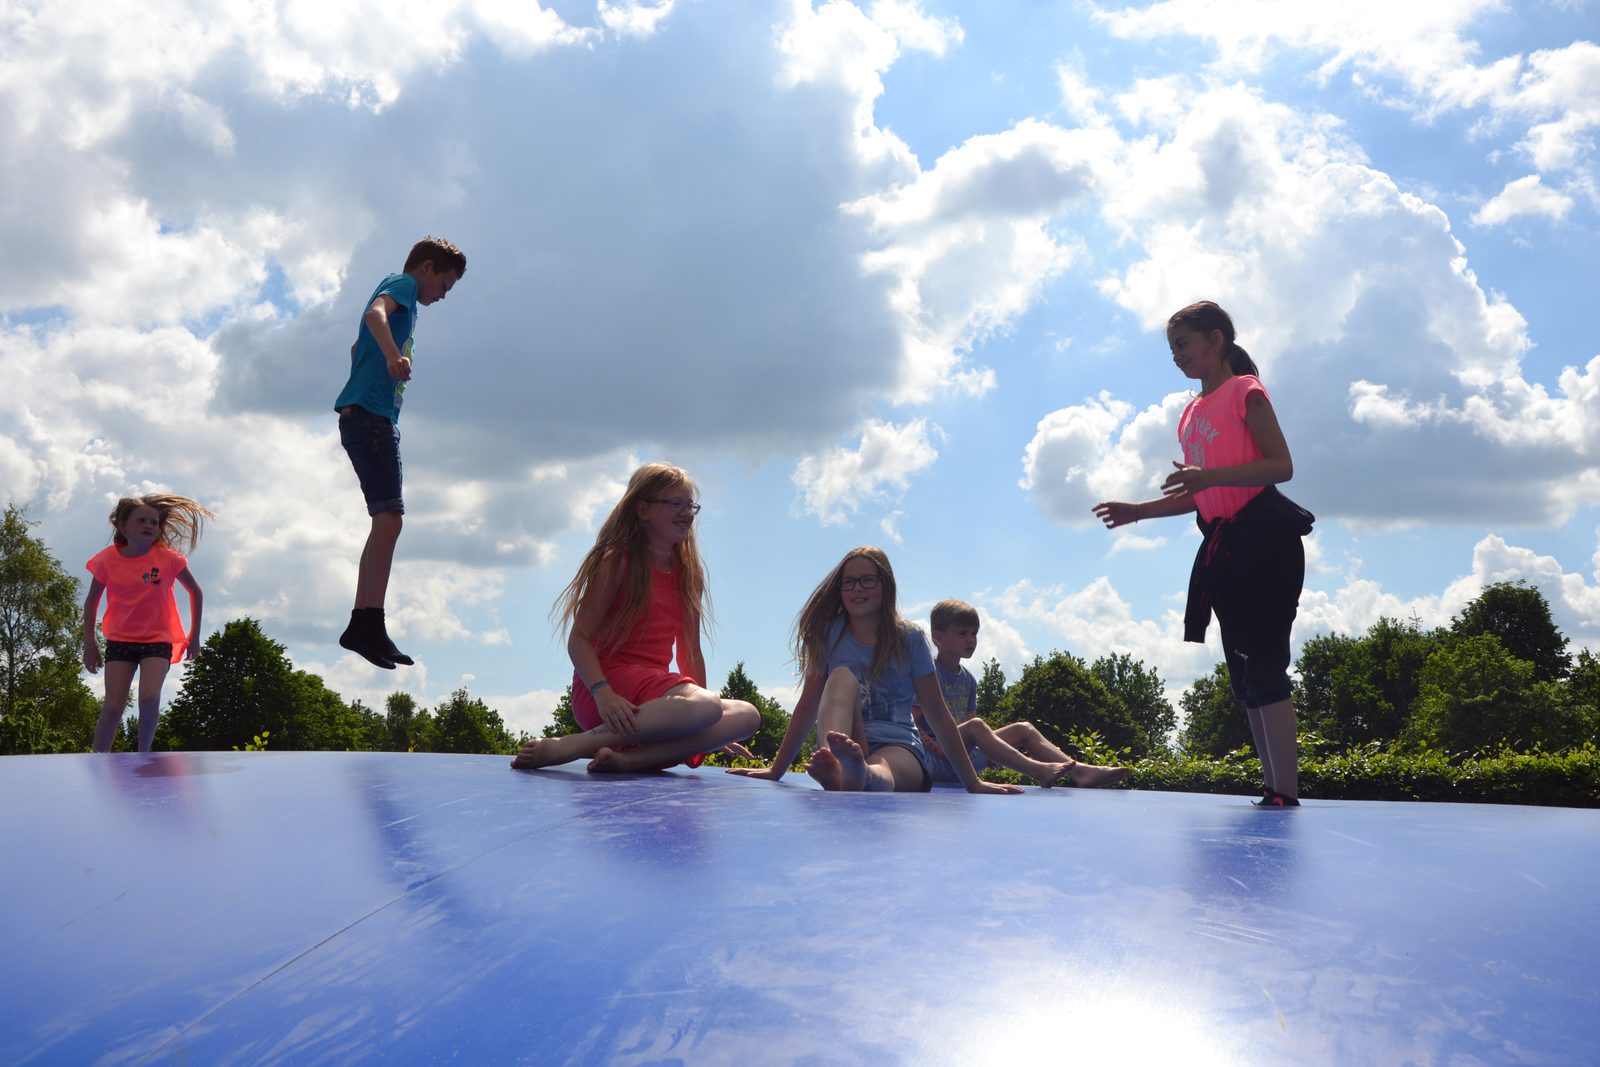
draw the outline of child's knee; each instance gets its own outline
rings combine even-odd
[[[847,666],[834,667],[827,677],[824,687],[824,693],[844,694],[848,696],[853,701],[860,690],[860,682],[853,671]]]
[[[745,700],[722,700],[724,721],[742,732],[737,736],[744,737],[753,735],[760,725],[760,713],[753,705]]]

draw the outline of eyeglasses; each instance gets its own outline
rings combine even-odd
[[[841,578],[840,583],[842,591],[850,591],[857,588],[864,590],[870,590],[876,588],[880,582],[880,577],[876,575],[866,575],[859,577],[846,576]]]
[[[647,498],[646,503],[666,505],[677,511],[687,511],[692,515],[701,512],[702,505],[696,502],[675,498],[671,499]]]

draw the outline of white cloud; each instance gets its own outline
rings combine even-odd
[[[563,694],[563,690],[553,689],[537,689],[525,693],[505,694],[481,694],[478,698],[501,715],[502,721],[513,737],[526,733],[536,737],[541,735],[544,728],[553,722],[553,713]]]
[[[1523,317],[1500,297],[1483,292],[1443,214],[1368,165],[1326,117],[1300,114],[1236,86],[1197,94],[1169,129],[1151,112],[1155,132],[1108,155],[1100,210],[1125,234],[1136,257],[1102,282],[1100,288],[1154,334],[1172,310],[1204,295],[1228,307],[1263,373],[1305,484],[1306,504],[1326,518],[1558,522],[1598,496],[1591,470],[1600,455],[1600,392],[1592,369],[1563,371],[1555,394],[1521,376],[1529,341]],[[1048,513],[1064,521],[1091,524],[1090,506],[1101,499],[1149,499],[1174,458],[1176,420],[1187,394],[1173,393],[1144,410],[1111,395],[1045,415],[1025,451],[1022,483]]]
[[[1209,41],[1217,48],[1219,70],[1258,72],[1276,48],[1301,49],[1327,56],[1320,72],[1324,79],[1348,69],[1355,84],[1371,87],[1374,80],[1396,79],[1422,119],[1453,109],[1484,109],[1490,126],[1512,121],[1526,125],[1526,134],[1518,146],[1541,173],[1582,169],[1593,180],[1594,143],[1591,131],[1600,126],[1600,45],[1582,39],[1562,48],[1504,57],[1479,65],[1481,47],[1469,34],[1475,20],[1502,7],[1498,0],[1463,0],[1395,5],[1379,0],[1362,0],[1336,5],[1281,4],[1270,0],[1170,0],[1139,9],[1095,10],[1116,35],[1137,38],[1183,35]]]
[[[1499,194],[1484,204],[1473,216],[1473,221],[1480,225],[1500,225],[1516,217],[1536,214],[1556,221],[1564,218],[1573,205],[1572,197],[1543,185],[1540,176],[1536,174],[1510,181]]]
[[[923,418],[901,426],[869,419],[863,426],[859,446],[854,450],[839,448],[801,458],[792,477],[801,493],[804,511],[817,516],[824,524],[842,524],[861,509],[864,502],[885,503],[897,498],[908,488],[912,477],[932,465],[939,455],[929,438],[930,427]]]

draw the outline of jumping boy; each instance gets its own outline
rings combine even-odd
[[[396,647],[385,630],[384,607],[394,550],[403,522],[398,421],[406,384],[412,376],[413,337],[418,305],[426,306],[443,299],[467,269],[462,251],[446,240],[427,236],[411,249],[401,273],[385,276],[368,300],[351,352],[351,375],[335,403],[339,418],[341,440],[358,477],[372,524],[360,559],[354,607],[349,625],[339,639],[339,644],[384,669],[415,662]]]
[[[932,609],[930,620],[933,643],[936,649],[935,674],[947,704],[958,723],[958,731],[968,747],[975,768],[980,772],[991,763],[1022,773],[1046,789],[1064,777],[1076,787],[1097,787],[1115,784],[1129,775],[1129,769],[1081,763],[1059,749],[1031,722],[1013,722],[994,730],[976,714],[976,678],[959,662],[975,653],[980,620],[975,607],[958,600],[943,600]],[[954,768],[922,720],[919,708],[913,710],[933,763],[933,777],[936,782],[960,782]]]

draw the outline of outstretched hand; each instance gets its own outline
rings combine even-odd
[[[772,781],[776,781],[781,778],[783,772],[772,766],[758,768],[754,767],[727,768],[726,773]]]
[[[1138,521],[1137,504],[1120,501],[1110,501],[1097,504],[1092,509],[1095,515],[1100,518],[1109,530]]]
[[[1022,793],[1023,789],[1019,786],[987,782],[980,779],[975,781],[972,786],[968,787],[968,792],[972,794],[1005,795]]]

